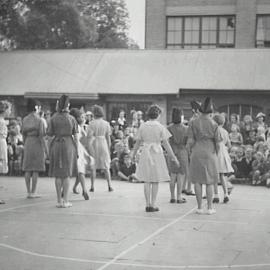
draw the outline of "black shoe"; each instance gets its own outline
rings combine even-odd
[[[82,196],[83,196],[85,200],[89,200],[89,196],[88,196],[87,192],[84,192],[83,190]]]
[[[186,191],[185,194],[189,196],[195,196],[195,193],[192,191]]]
[[[94,188],[92,186],[89,191],[92,192],[94,192]]]
[[[214,198],[213,201],[213,203],[219,203],[219,198]]]
[[[177,201],[174,199],[170,199],[170,203],[175,203]]]
[[[156,212],[160,210],[159,209],[158,207],[151,207],[152,212]]]
[[[227,196],[225,197],[224,198],[223,203],[228,203],[229,201],[229,197]]]
[[[150,209],[151,211],[151,207],[146,207],[145,210],[147,212],[151,212]]]
[[[114,191],[112,187],[109,187],[108,190],[110,192]]]

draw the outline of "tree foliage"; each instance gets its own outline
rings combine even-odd
[[[131,42],[127,35],[128,25],[128,13],[125,4],[123,0],[0,0],[0,48],[9,49],[41,49],[86,48],[126,48],[130,47],[134,48],[134,42]]]

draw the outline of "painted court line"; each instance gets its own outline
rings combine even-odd
[[[0,243],[0,247],[7,248],[5,249],[10,249],[18,252],[21,253],[32,256],[38,257],[55,259],[60,260],[71,261],[75,262],[92,263],[106,263],[106,261],[100,261],[84,259],[75,258],[58,256],[48,255],[35,252],[34,252],[19,248],[9,245],[2,243]]]
[[[26,255],[44,258],[58,260],[70,261],[74,262],[83,263],[89,263],[102,264],[117,265],[135,267],[146,269],[146,268],[163,269],[240,269],[244,269],[258,267],[270,267],[270,263],[260,264],[238,265],[188,265],[190,266],[184,265],[164,265],[146,264],[142,264],[119,262],[115,262],[117,261],[112,262],[112,260],[108,262],[106,261],[86,259],[68,257],[49,255],[39,253],[15,247],[4,243],[0,243],[0,247],[12,250]],[[105,269],[103,268],[97,268],[100,269]]]
[[[5,212],[16,210],[18,209],[25,208],[37,205],[48,204],[52,203],[52,201],[45,201],[40,202],[29,204],[22,205],[9,208],[1,209],[0,208],[0,213]]]
[[[101,267],[96,270],[102,270],[108,267],[113,264],[120,258],[136,248],[162,232],[166,229],[173,225],[188,215],[194,211],[197,207],[195,207],[188,211],[188,212],[162,227],[157,230],[153,233],[151,234],[143,240],[133,245],[116,256],[111,260]]]

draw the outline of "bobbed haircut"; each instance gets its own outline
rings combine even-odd
[[[224,115],[220,114],[216,114],[213,116],[213,120],[220,126],[223,126],[225,122],[225,118]]]
[[[148,118],[150,119],[154,119],[158,118],[158,117],[161,113],[162,111],[160,107],[158,105],[154,104],[155,105],[151,105],[148,110],[147,113]]]
[[[37,106],[41,106],[41,105],[40,101],[33,99],[28,99],[27,104],[27,110],[28,112],[32,112],[35,111],[36,107]]]
[[[102,107],[98,105],[94,105],[93,110],[93,114],[95,118],[100,118],[104,117],[104,111]]]
[[[84,113],[77,108],[72,108],[70,111],[70,115],[72,115],[77,121],[77,117],[78,118]]]

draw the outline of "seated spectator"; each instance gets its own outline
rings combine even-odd
[[[232,146],[239,146],[243,144],[243,138],[240,132],[238,131],[240,130],[238,125],[234,124],[232,124],[231,127],[231,132],[229,134],[230,141]]]
[[[113,177],[118,175],[119,167],[119,160],[122,153],[128,153],[130,152],[127,141],[122,130],[119,130],[117,134],[117,137],[114,144],[114,148],[113,155],[114,157],[111,162],[111,167]]]
[[[247,179],[251,178],[252,167],[252,163],[254,160],[253,154],[253,150],[252,146],[248,145],[245,149],[245,154],[243,160],[242,158],[242,163],[241,165],[243,169],[242,172],[243,177]]]
[[[233,167],[235,171],[235,177],[238,178],[245,178],[244,175],[244,169],[243,162],[244,154],[244,150],[243,146],[238,146],[236,149],[235,157],[234,160],[232,160]]]
[[[265,160],[263,164],[263,174],[260,181],[256,184],[260,184],[265,185],[269,188],[270,188],[270,154],[268,154],[266,159]]]
[[[130,155],[127,153],[123,153],[121,157],[121,161],[122,160],[119,164],[119,168],[118,175],[119,176],[121,180],[126,181],[133,182],[137,182],[138,180],[135,175],[136,167],[135,163],[132,163]]]
[[[252,163],[252,185],[256,185],[260,183],[262,175],[264,171],[264,157],[262,153],[260,152],[256,152],[255,156],[255,160]]]
[[[248,137],[246,139],[245,143],[246,145],[250,145],[253,146],[255,144],[256,140],[256,131],[255,129],[251,129],[248,133]]]
[[[259,151],[264,154],[264,143],[265,145],[264,140],[262,137],[257,137],[257,139],[253,147],[256,153],[257,152]]]
[[[122,110],[119,112],[119,116],[117,122],[119,126],[119,130],[123,130],[128,126],[125,116],[125,112],[126,111]]]
[[[232,125],[237,125],[238,127],[240,126],[239,119],[238,115],[234,113],[233,112],[230,116],[230,120],[227,125],[228,132],[230,133],[232,130],[231,131]]]

